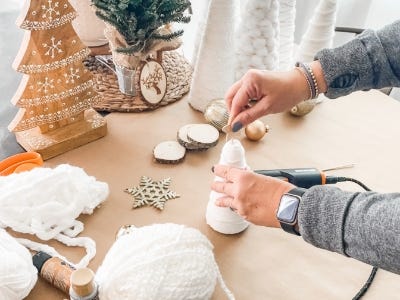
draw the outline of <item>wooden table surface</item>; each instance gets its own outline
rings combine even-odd
[[[176,165],[164,165],[153,162],[152,149],[158,143],[165,140],[174,140],[179,127],[185,124],[204,121],[202,114],[191,109],[184,98],[176,103],[152,112],[135,114],[113,113],[107,116],[109,132],[106,137],[47,161],[46,166],[52,167],[62,163],[66,163],[84,168],[87,173],[109,184],[110,194],[106,202],[90,216],[80,216],[86,227],[82,235],[92,237],[97,242],[97,254],[89,266],[96,271],[114,240],[116,231],[123,225],[130,224],[141,226],[157,223],[173,222],[197,228],[208,237],[213,244],[217,262],[228,287],[232,290],[237,299],[351,299],[366,281],[371,270],[371,266],[340,255],[316,248],[297,237],[288,234],[279,229],[272,229],[251,225],[244,233],[228,236],[213,231],[205,222],[205,211],[213,178],[210,167],[217,162],[225,137],[221,137],[218,146],[205,152],[188,154],[183,163]],[[248,162],[253,169],[263,169],[305,167],[315,167],[321,169],[351,163],[355,164],[354,168],[337,171],[331,174],[355,177],[373,189],[382,192],[399,191],[400,103],[376,91],[358,93],[336,100],[326,100],[310,114],[300,119],[286,114],[268,116],[263,119],[272,129],[261,142],[251,142],[242,136]],[[147,207],[133,210],[131,196],[123,192],[125,188],[137,185],[142,174],[158,180],[172,176],[172,189],[182,196],[168,202],[163,212]],[[380,270],[375,280],[364,299],[397,299],[400,294],[400,276]],[[40,279],[28,299],[63,299],[68,297]],[[84,253],[82,249],[66,247],[52,240],[50,244],[71,260],[77,262]],[[213,299],[226,299],[218,287]],[[359,190],[357,186],[350,184],[341,185],[344,189]]]

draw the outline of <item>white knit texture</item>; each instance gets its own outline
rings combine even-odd
[[[80,168],[64,164],[53,169],[49,168],[36,168],[31,171],[0,177],[0,224],[3,229],[8,227],[18,232],[33,234],[45,241],[55,239],[69,246],[81,246],[86,248],[87,254],[76,266],[81,267],[86,266],[96,253],[94,241],[87,237],[75,237],[83,231],[84,224],[76,219],[81,213],[91,214],[95,208],[107,198],[109,191],[107,183],[97,181],[94,177],[88,175]],[[21,239],[23,244],[35,250],[51,250],[48,246]],[[56,250],[52,250],[50,254],[56,254]],[[56,256],[63,257],[57,254]]]
[[[28,295],[36,283],[37,279],[37,270],[32,263],[32,257],[28,250],[21,245],[3,229],[0,228],[0,299],[5,300],[20,300],[28,296]]]
[[[295,26],[296,4],[296,0],[280,0],[279,17],[280,32],[279,39],[279,70],[284,71],[292,69],[294,65],[294,38]]]
[[[216,231],[225,234],[235,234],[243,231],[249,226],[249,222],[245,220],[230,208],[215,206],[215,200],[226,195],[212,191],[211,191],[206,213],[206,220],[208,225]],[[249,168],[246,162],[244,149],[239,140],[231,139],[224,146],[221,153],[219,164],[244,169],[249,169]],[[223,178],[216,176],[214,181],[224,181]]]
[[[236,48],[235,77],[238,81],[250,68],[274,70],[278,68],[279,58],[279,0],[248,0],[241,11],[240,22],[235,36]]]
[[[101,300],[160,300],[200,300],[211,299],[218,279],[229,300],[235,298],[224,284],[213,254],[213,246],[204,235],[195,229],[175,224],[154,224],[154,225],[131,229],[128,234],[120,236],[107,253],[102,264],[97,271],[96,279],[99,284],[99,295]]]
[[[329,48],[332,46],[336,16],[336,0],[320,0],[310,21],[307,29],[301,40],[296,57],[296,61],[309,62],[313,61],[316,53],[323,48]]]
[[[227,90],[234,83],[234,37],[233,39],[235,21],[234,14],[236,1],[232,0],[211,0],[208,9],[207,21],[201,39],[198,55],[194,69],[193,78],[188,100],[191,106],[195,109],[204,112],[207,105],[212,99],[222,98]]]

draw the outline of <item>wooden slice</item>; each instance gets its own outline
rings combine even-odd
[[[137,74],[136,83],[136,87],[139,92],[142,99],[152,105],[158,106],[163,99],[166,93],[167,89],[167,80],[166,74],[161,64],[154,60],[150,60],[143,63],[139,66]]]
[[[166,142],[162,142],[155,147],[153,151],[154,158],[155,158],[157,162],[162,163],[171,164],[175,164],[181,162],[184,158],[186,153],[186,149],[180,144],[176,141],[164,141]]]
[[[208,149],[210,147],[203,147],[197,143],[190,141],[187,136],[188,130],[193,126],[200,125],[198,124],[188,124],[183,126],[178,130],[177,134],[177,138],[178,142],[188,150],[191,151],[204,151]]]
[[[209,148],[215,146],[218,142],[219,136],[219,132],[216,128],[211,125],[207,124],[196,124],[188,128],[187,134],[187,138],[188,140],[202,148]]]

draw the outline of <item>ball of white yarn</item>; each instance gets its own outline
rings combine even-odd
[[[112,300],[116,299],[125,300],[132,299],[139,300],[144,299],[148,300],[155,299],[172,300],[187,299],[210,299],[214,291],[217,279],[222,280],[212,252],[212,246],[208,239],[196,229],[174,224],[156,224],[154,225],[131,229],[129,233],[118,238],[107,254],[96,275],[96,279],[99,284],[99,295],[101,300]],[[228,293],[229,299],[234,298],[221,281],[223,289]]]
[[[37,280],[37,271],[32,262],[32,258],[28,250],[20,244],[4,230],[0,228],[0,299],[9,300],[19,300],[25,298],[31,291]]]

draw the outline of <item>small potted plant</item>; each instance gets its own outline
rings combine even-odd
[[[191,6],[190,0],[157,0],[153,1],[145,0],[91,0],[96,10],[96,15],[106,23],[105,35],[109,41],[118,78],[119,85],[121,92],[132,95],[136,95],[134,80],[136,69],[142,61],[146,61],[150,57],[156,59],[161,63],[161,55],[162,51],[173,50],[178,48],[181,44],[179,37],[183,34],[183,30],[173,30],[170,25],[172,23],[188,23],[191,17],[185,13]]]

